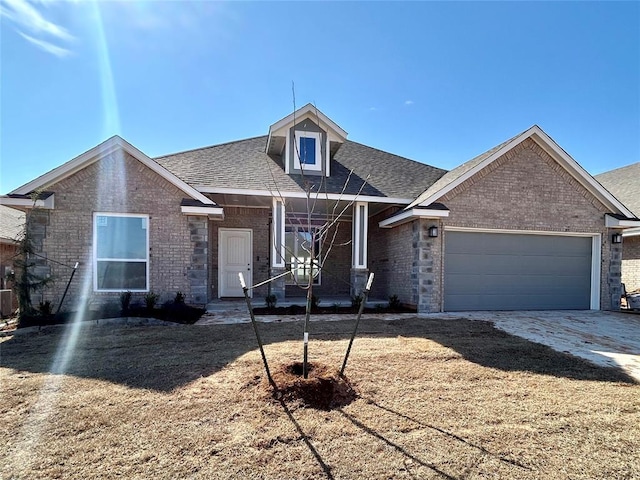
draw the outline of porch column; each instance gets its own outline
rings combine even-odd
[[[270,276],[274,277],[281,274],[285,271],[285,210],[284,199],[280,198],[273,198],[272,205],[271,253]],[[269,290],[270,294],[275,295],[278,301],[285,299],[285,291],[286,277],[282,277],[272,281],[269,285]]]
[[[359,296],[363,291],[366,284],[368,272],[367,263],[368,223],[368,203],[364,202],[355,202],[353,207],[352,234],[352,246],[351,285],[351,296]]]

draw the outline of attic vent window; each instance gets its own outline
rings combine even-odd
[[[294,156],[294,168],[304,170],[322,171],[321,150],[321,140],[320,133],[316,132],[295,131],[295,144],[296,150]]]

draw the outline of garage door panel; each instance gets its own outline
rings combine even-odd
[[[444,310],[488,310],[535,309],[586,309],[590,308],[591,282],[591,256],[592,242],[590,237],[570,237],[538,235],[463,232],[445,232],[444,295]]]

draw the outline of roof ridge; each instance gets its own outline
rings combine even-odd
[[[269,136],[267,135],[259,135],[257,136],[235,140],[211,145],[184,150],[176,152],[153,157],[154,160],[165,158],[182,154],[187,153],[219,147],[256,139]]]

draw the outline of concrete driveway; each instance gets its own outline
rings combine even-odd
[[[622,368],[628,374],[640,382],[640,315],[613,312],[597,311],[496,311],[492,312],[454,312],[420,315],[425,317],[450,318],[461,318],[491,322],[498,328],[506,332],[550,347],[558,351],[572,354],[590,361],[598,365]]]

